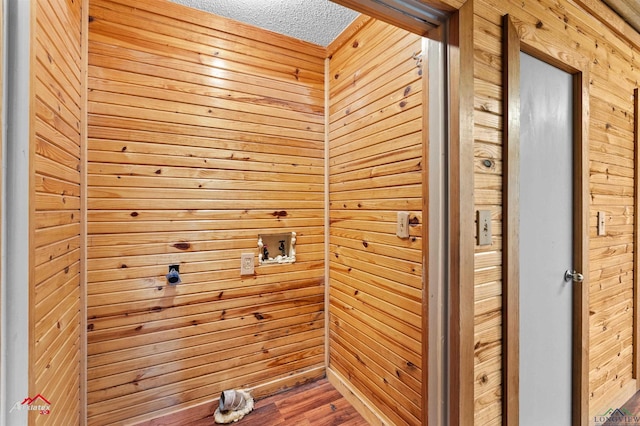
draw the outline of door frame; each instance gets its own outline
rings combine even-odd
[[[573,216],[573,268],[583,274],[584,282],[573,284],[572,365],[572,425],[588,425],[588,381],[589,295],[588,291],[589,275],[589,231],[589,161],[588,144],[589,88],[588,65],[584,58],[569,57],[558,59],[521,40],[516,27],[509,15],[504,15],[503,20],[503,166],[503,369],[503,424],[512,426],[519,423],[519,226],[520,100],[520,65],[519,55],[521,51],[573,75]]]
[[[475,245],[474,182],[474,48],[473,44],[474,0],[467,0],[457,9],[439,0],[422,0],[418,2],[403,0],[331,0],[331,1],[424,37],[430,37],[442,30],[443,46],[447,72],[444,91],[446,126],[442,149],[445,157],[440,171],[428,170],[423,171],[425,198],[422,214],[424,222],[446,220],[446,227],[438,234],[424,226],[422,231],[423,245],[423,296],[422,317],[424,352],[429,355],[423,357],[423,384],[421,396],[427,409],[423,415],[422,424],[437,425],[440,420],[451,426],[472,426],[474,422],[474,249]],[[429,150],[433,141],[423,140],[423,160],[425,165],[433,159]],[[438,331],[429,328],[429,318],[439,315]],[[442,179],[440,188],[431,187],[430,178],[436,177],[437,172]],[[441,297],[445,306],[440,310],[435,299],[431,302],[428,296]],[[419,8],[424,19],[407,12],[407,8]],[[443,288],[429,280],[444,278]],[[435,347],[427,342],[438,340],[443,344]],[[429,243],[432,238],[440,239],[432,248]],[[440,365],[443,369],[430,370],[435,365]],[[443,216],[432,218],[433,213]],[[430,13],[436,20],[426,17]],[[445,191],[440,194],[430,191]]]

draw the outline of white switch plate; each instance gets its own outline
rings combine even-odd
[[[254,273],[254,254],[252,253],[242,253],[241,256],[241,275],[253,275]]]
[[[410,216],[408,212],[397,212],[397,224],[396,235],[400,238],[404,239],[409,238],[409,216]]]
[[[492,243],[491,215],[491,210],[478,210],[478,245],[491,245]]]
[[[598,220],[597,229],[597,234],[598,236],[602,236],[606,235],[605,225],[606,221],[606,212],[602,211],[598,211],[597,216],[597,222]]]

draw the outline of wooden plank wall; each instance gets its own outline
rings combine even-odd
[[[475,263],[475,367],[474,382],[475,412],[474,416],[476,425],[500,425],[502,406],[502,353],[501,349],[502,303],[501,261],[502,227],[501,217],[502,205],[502,160],[501,81],[501,26],[488,27],[476,11],[474,30],[476,51],[474,68],[476,75],[475,85],[474,138],[475,163],[474,174],[474,190],[476,209],[488,210],[492,211],[492,226],[493,238],[491,246],[476,246]],[[483,162],[490,159],[489,168]]]
[[[324,48],[163,1],[91,0],[89,32],[88,279],[88,423],[92,425],[141,421],[205,403],[210,413],[216,407],[211,403],[225,389],[241,387],[256,388],[255,397],[324,375]],[[297,232],[297,262],[290,265],[257,266],[253,276],[240,276],[241,253],[254,253],[256,265],[258,233]],[[180,264],[181,284],[169,287],[165,278],[169,264]]]
[[[547,56],[562,63],[578,66],[580,61],[588,64],[590,75],[590,203],[589,334],[589,405],[591,415],[623,401],[636,390],[632,376],[633,289],[634,179],[633,93],[638,84],[637,58],[639,46],[614,34],[602,23],[572,2],[547,0],[536,2],[474,0],[475,18],[474,27],[475,49],[475,201],[477,209],[491,209],[493,213],[493,230],[501,230],[502,143],[501,16],[507,13],[511,16],[524,43]],[[501,425],[501,236],[498,232],[491,247],[477,247],[475,258],[476,277],[475,336],[475,424],[480,425]],[[607,213],[606,236],[597,236],[596,220],[598,210]],[[490,167],[484,166],[484,160],[490,160]]]
[[[86,14],[81,1],[51,0],[32,1],[32,102],[31,213],[32,245],[31,266],[30,361],[29,396],[41,395],[51,403],[50,415],[42,415],[35,411],[29,413],[29,424],[80,424],[81,336],[81,292],[80,280],[81,240],[80,215],[81,151],[85,113],[83,102],[85,92],[83,54],[82,16]]]
[[[344,379],[377,410],[395,424],[420,424],[424,405],[421,395],[422,373],[422,238],[422,89],[420,61],[413,56],[421,53],[421,38],[373,19],[335,52],[330,61],[329,94],[330,264],[330,305],[329,309],[330,369]],[[410,239],[401,239],[396,236],[396,216],[399,210],[411,213]]]

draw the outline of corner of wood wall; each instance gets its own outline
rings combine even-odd
[[[394,423],[387,418],[384,414],[375,409],[373,404],[361,393],[355,388],[339,373],[327,366],[327,377],[329,381],[334,387],[358,412],[370,425],[374,426],[378,425],[383,426],[392,426]]]

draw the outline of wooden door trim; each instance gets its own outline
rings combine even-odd
[[[636,381],[636,390],[640,390],[640,351],[638,346],[640,343],[640,277],[638,273],[640,270],[640,254],[638,248],[640,245],[640,230],[639,226],[640,220],[640,164],[639,160],[640,150],[640,138],[639,134],[640,128],[640,92],[638,88],[634,88],[634,157],[635,161],[634,168],[634,236],[633,268],[634,272],[633,277],[633,332],[632,336],[633,342],[633,369],[632,376]]]
[[[455,8],[449,5],[447,1],[435,0],[422,0],[418,7],[415,2],[408,2],[404,0],[330,0],[343,6],[360,12],[368,16],[381,20],[397,27],[421,36],[428,37],[428,33],[444,22],[451,13],[455,12]]]
[[[422,376],[421,397],[423,402],[422,407],[422,425],[428,425],[429,391],[430,376],[429,371],[429,342],[430,338],[429,327],[429,315],[430,287],[428,277],[430,254],[430,233],[428,224],[430,223],[429,204],[430,197],[429,184],[429,166],[430,162],[429,139],[430,118],[429,109],[430,96],[429,89],[429,65],[430,61],[428,45],[423,37],[422,42],[423,65],[421,82],[422,86],[423,125],[422,138],[422,186],[423,190],[422,205],[422,216],[423,220],[422,235],[422,307],[421,311],[422,345]]]
[[[503,322],[503,396],[503,425],[517,425],[519,417],[519,219],[519,174],[520,92],[520,62],[518,58],[520,51],[520,40],[516,29],[508,14],[503,19],[503,126],[503,177]]]
[[[79,388],[80,398],[80,426],[86,426],[88,417],[88,343],[87,326],[88,322],[87,283],[88,271],[87,267],[88,233],[88,172],[87,168],[88,162],[88,58],[89,22],[89,0],[82,0],[82,30],[81,49],[82,68],[81,72],[82,78],[82,87],[81,102],[82,112],[80,158],[81,169],[80,174],[81,229],[80,238],[81,242],[80,263],[80,384]]]
[[[474,1],[469,0],[450,18],[448,44],[449,88],[449,184],[448,188],[450,221],[448,234],[449,242],[449,282],[450,304],[449,327],[449,424],[453,426],[474,425],[474,302],[475,298],[474,275],[475,221],[474,208],[474,49],[473,43],[474,23]]]
[[[573,240],[574,256],[574,267],[583,274],[585,280],[581,283],[574,283],[573,300],[573,357],[572,386],[573,390],[572,413],[573,425],[588,425],[589,377],[589,246],[589,203],[590,199],[589,178],[589,140],[588,136],[589,120],[589,79],[588,66],[573,73],[574,119],[574,165],[573,169],[574,179],[574,236]]]
[[[589,303],[588,285],[589,281],[589,154],[588,150],[589,82],[587,61],[580,59],[569,64],[548,56],[521,41],[516,28],[509,16],[505,15],[503,19],[503,90],[504,170],[503,189],[503,235],[505,239],[503,249],[503,368],[504,372],[503,425],[518,425],[519,397],[519,242],[518,238],[519,216],[519,153],[520,131],[519,52],[523,51],[573,75],[573,146],[573,204],[574,208],[573,237],[573,267],[584,275],[584,281],[573,285],[572,366],[572,425],[588,425],[588,411]],[[578,68],[571,64],[584,64]]]
[[[448,95],[449,99],[448,113],[449,183],[448,189],[450,222],[447,237],[449,241],[449,258],[448,275],[450,312],[449,317],[449,333],[446,337],[449,345],[449,370],[445,372],[449,386],[448,407],[449,425],[454,426],[472,426],[474,422],[474,250],[475,246],[474,223],[474,141],[473,137],[474,117],[474,53],[473,40],[474,18],[474,0],[468,0],[457,10],[441,0],[424,0],[424,4],[450,14],[447,26],[447,49],[449,77]],[[331,0],[334,2],[380,20],[426,37],[434,34],[430,26],[416,25],[408,15],[388,15],[388,9],[379,8],[373,0]],[[428,341],[428,329],[423,321],[423,340]],[[423,399],[429,399],[428,387],[422,386]],[[423,371],[423,381],[428,382],[428,368]],[[428,314],[428,306],[423,305],[423,315]],[[425,414],[423,424],[429,423]]]

